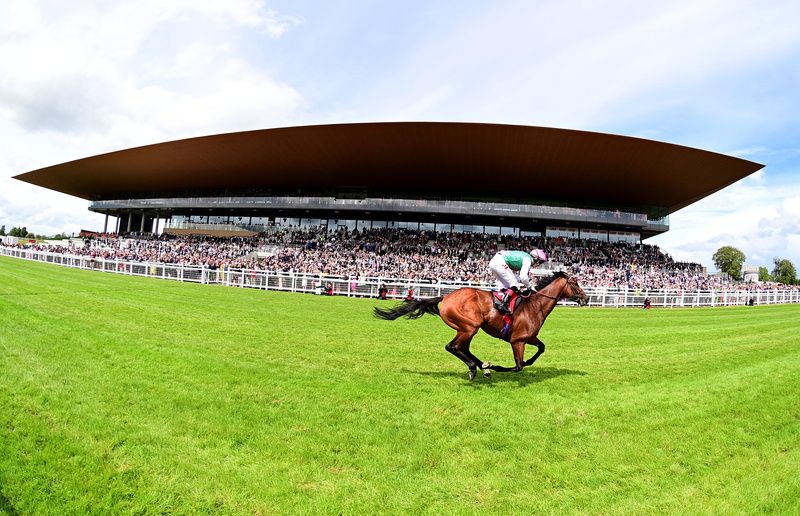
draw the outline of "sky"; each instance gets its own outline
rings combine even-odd
[[[670,216],[670,231],[646,242],[659,245],[676,259],[701,263],[714,271],[712,255],[720,246],[731,245],[745,252],[747,263],[772,268],[775,256],[800,265],[800,123],[800,1],[738,1],[478,1],[262,0],[140,0],[134,3],[105,0],[0,0],[0,226],[23,226],[39,235],[102,228],[104,216],[88,212],[88,202],[10,179],[23,172],[105,152],[176,139],[235,131],[309,124],[384,121],[456,121],[520,124],[596,131],[648,138],[738,156],[766,165],[765,169]]]

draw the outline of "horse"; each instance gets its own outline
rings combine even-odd
[[[479,366],[485,377],[490,378],[493,371],[502,372],[521,372],[524,367],[532,365],[545,351],[545,345],[537,336],[545,320],[560,300],[565,299],[576,302],[581,306],[588,304],[588,297],[579,285],[575,277],[562,272],[557,272],[539,281],[535,288],[536,292],[529,297],[515,313],[509,338],[515,361],[515,367],[505,367],[482,361],[470,352],[470,343],[479,330],[500,339],[503,326],[503,315],[494,307],[492,292],[469,287],[461,288],[443,296],[405,302],[388,309],[375,307],[374,315],[380,319],[394,320],[400,317],[415,319],[427,314],[439,315],[443,321],[458,333],[445,347],[447,351],[464,362],[469,369],[469,380],[474,380]],[[531,344],[537,347],[536,353],[528,360],[524,359],[525,344]]]

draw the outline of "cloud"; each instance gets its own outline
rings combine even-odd
[[[281,15],[258,0],[173,0],[169,2],[146,0],[136,3],[93,1],[70,3],[27,0],[10,0],[0,21],[0,137],[4,143],[0,159],[0,225],[26,225],[38,233],[70,232],[82,227],[102,227],[102,216],[88,212],[86,202],[8,179],[13,175],[46,165],[112,150],[190,136],[287,124],[306,111],[307,102],[296,88],[271,76],[255,59],[247,42],[268,45],[302,22],[300,18]]]
[[[752,1],[698,2],[688,0],[654,3],[629,1],[613,2],[528,2],[524,0],[494,3],[489,7],[465,11],[408,45],[411,50],[384,70],[384,74],[365,85],[344,83],[359,95],[352,101],[368,105],[372,119],[398,118],[460,120],[515,123],[599,130],[635,134],[650,130],[673,142],[678,134],[686,145],[741,148],[754,146],[748,138],[779,118],[793,124],[793,118],[762,103],[756,106],[753,99],[759,92],[748,91],[750,98],[740,98],[739,91],[767,80],[762,68],[776,65],[795,54],[800,42],[795,20],[800,18],[800,3],[781,1],[766,4]],[[725,121],[712,132],[707,129],[718,120]]]
[[[745,179],[692,205],[670,216],[671,231],[647,241],[658,245],[671,254],[676,260],[700,263],[715,271],[711,256],[721,247],[728,245],[738,248],[746,255],[746,263],[771,268],[774,257],[788,259],[796,264],[800,264],[800,182],[795,178],[786,182],[765,176]]]
[[[300,20],[281,16],[258,1],[240,0],[221,2],[201,0],[163,2],[149,0],[135,3],[90,2],[60,10],[49,4],[19,2],[0,26],[0,109],[4,118],[29,131],[52,131],[90,136],[124,132],[127,136],[121,143],[143,143],[131,129],[147,125],[143,137],[159,134],[168,138],[195,134],[211,128],[229,129],[238,126],[233,121],[241,116],[243,128],[283,121],[304,108],[302,96],[293,88],[270,77],[259,67],[249,64],[245,49],[229,42],[229,37],[238,31],[250,29],[273,39],[282,35]],[[119,146],[120,141],[115,139],[108,147]]]

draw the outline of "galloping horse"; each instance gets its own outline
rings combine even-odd
[[[487,378],[491,376],[491,371],[506,372],[518,372],[534,363],[545,350],[545,345],[537,336],[544,321],[561,299],[573,300],[581,306],[587,305],[588,298],[575,279],[562,272],[556,272],[552,276],[542,279],[536,286],[537,292],[528,299],[514,315],[510,336],[510,341],[516,365],[512,368],[493,365],[489,362],[483,362],[469,351],[471,341],[480,328],[493,337],[500,338],[503,325],[502,315],[494,306],[491,292],[472,288],[462,288],[443,296],[406,302],[389,309],[374,308],[375,316],[387,320],[393,320],[403,316],[414,319],[427,313],[439,315],[443,321],[457,332],[455,338],[446,345],[445,349],[465,363],[469,369],[469,379],[474,380],[478,366]],[[524,360],[525,343],[537,346],[537,351],[528,361]]]

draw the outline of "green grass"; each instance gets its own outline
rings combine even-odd
[[[549,347],[534,368],[467,382],[466,367],[443,349],[453,335],[439,319],[380,321],[370,316],[374,301],[203,286],[82,271],[0,257],[0,512],[30,514],[165,512],[265,514],[282,513],[712,513],[800,513],[800,305],[672,310],[556,309],[539,335]],[[481,359],[511,366],[509,345],[480,334],[472,348]]]

